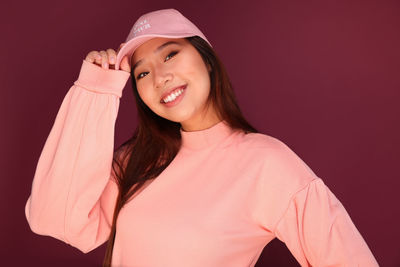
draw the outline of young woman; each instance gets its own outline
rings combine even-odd
[[[103,266],[216,266],[254,266],[264,247],[276,237],[283,241],[302,266],[379,266],[370,250],[341,203],[318,176],[285,144],[272,136],[259,133],[242,116],[226,72],[207,39],[196,26],[175,9],[164,9],[145,14],[136,21],[125,43],[121,44],[118,53],[112,49],[104,51],[91,51],[85,58],[78,78],[65,97],[39,160],[32,187],[32,191],[26,205],[26,217],[33,232],[53,236],[85,252],[89,252],[109,240]],[[114,127],[122,91],[130,76],[140,121],[132,137],[114,151]]]

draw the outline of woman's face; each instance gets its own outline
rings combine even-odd
[[[205,105],[210,91],[210,85],[209,70],[198,51],[186,39],[168,38],[154,38],[149,40],[136,49],[131,59],[138,92],[142,100],[153,112],[162,117],[172,121],[181,123],[182,127],[185,131],[189,131],[208,127],[217,121],[214,109],[211,104],[209,109],[205,109]]]

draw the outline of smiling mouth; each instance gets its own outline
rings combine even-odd
[[[184,89],[186,89],[186,85],[185,85],[178,87],[174,89],[166,96],[161,99],[160,102],[165,104],[173,101],[183,93]]]

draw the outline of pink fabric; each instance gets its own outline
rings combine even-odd
[[[244,134],[233,130],[223,120],[209,129],[196,132],[181,132],[183,145],[175,159],[156,179],[147,181],[146,186],[121,210],[117,223],[117,230],[113,258],[113,266],[157,267],[162,266],[207,267],[228,266],[236,267],[254,266],[264,247],[276,237],[284,242],[301,266],[379,266],[372,253],[341,203],[322,181],[289,147],[274,137],[258,133]],[[32,191],[25,208],[26,216],[32,231],[38,234],[53,236],[85,252],[89,252],[105,242],[108,238],[117,189],[111,172],[114,138],[114,126],[124,85],[129,77],[129,73],[118,70],[105,70],[84,60],[78,79],[67,93],[39,159],[32,186]]]
[[[115,69],[119,70],[120,64],[124,56],[127,56],[129,62],[136,48],[148,40],[155,37],[174,38],[180,38],[194,36],[198,36],[204,39],[211,47],[211,44],[206,37],[200,30],[200,29],[181,13],[175,9],[170,8],[168,9],[163,9],[149,12],[140,16],[132,27],[126,39],[125,43],[121,48],[117,55]]]

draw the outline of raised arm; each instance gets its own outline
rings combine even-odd
[[[114,128],[119,106],[119,101],[124,87],[130,75],[127,71],[102,68],[85,59],[83,62],[79,76],[67,93],[61,105],[50,133],[47,139],[39,159],[33,180],[31,194],[28,199],[25,208],[26,217],[33,232],[54,237],[76,247],[85,253],[97,247],[107,240],[109,233],[116,198],[118,191],[112,172],[112,163],[114,144]]]

